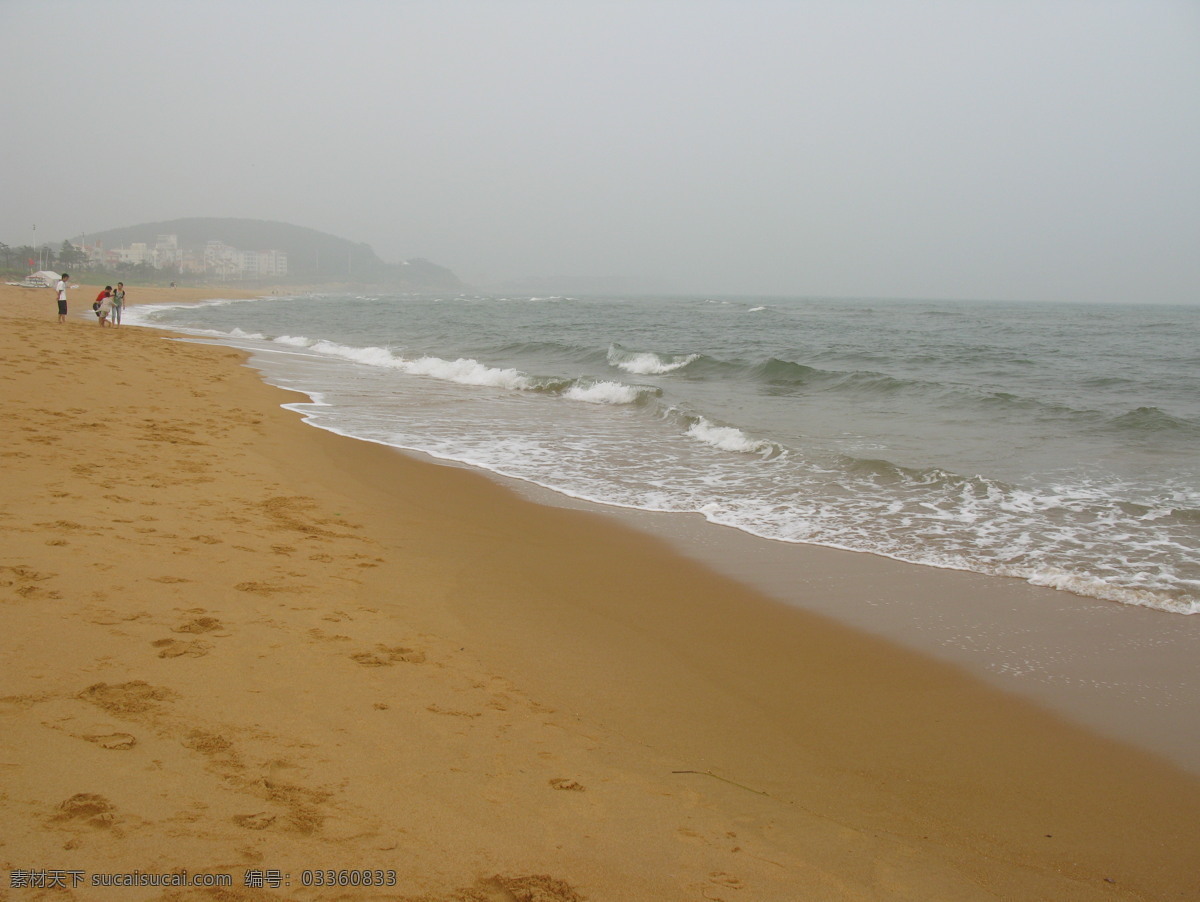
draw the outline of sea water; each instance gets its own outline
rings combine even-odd
[[[1187,614],[1200,609],[1200,306],[628,296],[615,298],[380,294],[365,296],[318,295],[129,309],[126,319],[248,349],[269,382],[308,394],[312,402],[293,405],[315,426],[515,477],[574,498],[637,509],[694,513],[769,541],[826,545],[926,565],[1014,577],[1100,599]]]

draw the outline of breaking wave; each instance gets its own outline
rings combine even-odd
[[[699,354],[672,355],[662,354],[650,351],[639,351],[629,350],[614,344],[608,349],[607,358],[609,364],[632,374],[639,375],[661,375],[683,369],[700,358]]]
[[[736,427],[716,425],[702,417],[697,417],[686,430],[687,436],[698,441],[724,451],[757,454],[773,457],[781,453],[780,447],[772,442],[760,439],[755,439]]]

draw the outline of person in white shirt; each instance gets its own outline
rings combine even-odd
[[[57,293],[58,315],[58,319],[59,323],[65,323],[67,314],[67,290],[69,278],[69,273],[63,273],[61,278],[56,284],[55,289]]]

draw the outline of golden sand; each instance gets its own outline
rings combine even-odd
[[[533,505],[477,473],[436,465],[307,427],[279,405],[296,397],[263,384],[234,350],[174,341],[145,328],[100,329],[82,316],[57,324],[52,291],[0,288],[4,420],[0,563],[0,863],[0,899],[192,899],[651,900],[1063,900],[1200,898],[1200,784],[1155,757],[1089,734],[946,666],[756,595],[600,515]],[[91,887],[98,875],[181,871],[231,877],[228,889]],[[75,889],[14,888],[14,873],[59,870],[81,874]],[[200,298],[212,292],[132,289],[129,301]],[[328,869],[343,882],[396,881],[387,887],[307,887]],[[96,290],[72,291],[73,310],[85,310]]]

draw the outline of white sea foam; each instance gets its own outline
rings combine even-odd
[[[563,393],[566,398],[590,403],[615,405],[630,404],[636,402],[642,393],[641,389],[618,382],[610,381],[601,381],[588,384],[577,384],[570,387]]]
[[[428,376],[465,385],[488,386],[519,390],[528,390],[534,387],[534,381],[524,373],[512,368],[502,369],[487,366],[474,359],[461,358],[451,361],[435,357],[424,357],[404,363],[403,369],[410,374]]]
[[[1200,603],[1193,601],[1173,599],[1158,591],[1113,585],[1111,582],[1084,574],[1074,573],[1054,567],[1044,567],[1029,575],[1022,573],[1003,574],[1025,576],[1031,584],[1127,604],[1147,607],[1183,614],[1200,614]]]
[[[396,369],[404,369],[405,361],[390,350],[382,347],[354,347],[323,340],[318,340],[309,345],[310,349],[319,353],[338,357],[369,366]]]
[[[637,375],[656,375],[670,373],[683,368],[699,358],[700,354],[676,355],[662,355],[652,352],[629,352],[613,346],[608,351],[608,363],[630,373]]]
[[[530,390],[536,388],[535,380],[516,369],[490,367],[474,359],[464,358],[449,360],[433,356],[407,359],[386,347],[353,347],[334,342],[282,335],[273,341],[285,345],[308,348],[319,353],[337,357],[368,366],[398,370],[413,375],[424,376],[465,385],[498,387],[516,390]]]
[[[725,451],[748,453],[760,453],[774,449],[772,442],[753,439],[737,428],[712,424],[701,417],[687,429],[687,436]]]
[[[209,329],[194,328],[192,329],[182,329],[176,330],[191,335],[208,336],[220,339],[227,339],[231,337],[230,333],[226,331]],[[148,324],[144,321],[140,321],[136,319],[131,320],[127,317],[124,321],[129,324],[136,325],[143,325]]]

